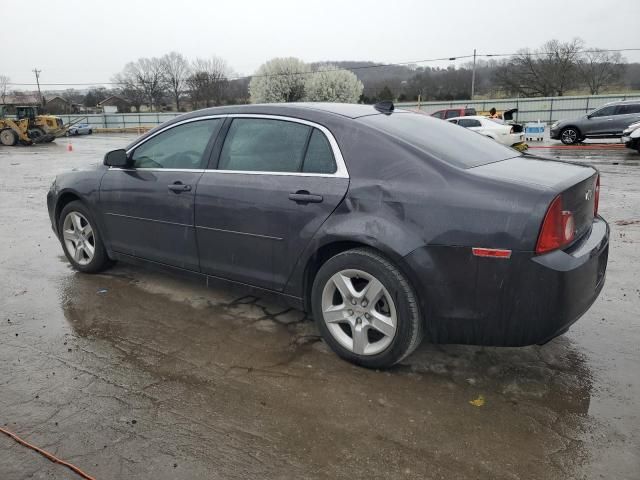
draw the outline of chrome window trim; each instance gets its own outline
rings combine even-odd
[[[156,132],[152,135],[148,137],[141,140],[126,151],[127,155],[128,155],[134,150],[141,145],[145,143],[153,138],[158,135],[168,130],[181,125],[197,121],[218,118],[225,118],[229,115],[221,114],[213,115],[191,118],[178,122],[172,124],[167,126]],[[196,169],[185,169],[188,170],[198,170]],[[157,170],[163,170],[162,168]]]
[[[203,173],[207,170],[203,169],[192,169],[162,168],[126,168],[109,166],[109,170],[127,171],[152,172],[182,172],[199,173]]]
[[[259,171],[243,170],[193,169],[178,169],[144,168],[137,169],[114,167],[109,167],[109,170],[136,171],[136,170],[152,172],[179,172],[237,174],[250,175],[266,175],[289,176],[346,178],[350,177],[343,157],[340,149],[332,133],[324,126],[307,120],[280,115],[262,114],[241,114],[227,114],[209,115],[187,119],[170,125],[156,132],[152,135],[134,144],[131,148],[127,150],[127,156],[138,147],[160,134],[172,128],[188,123],[204,120],[218,118],[248,118],[269,119],[294,122],[316,128],[324,134],[330,145],[336,164],[336,173],[285,172]]]

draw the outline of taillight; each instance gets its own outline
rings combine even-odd
[[[598,174],[596,181],[594,197],[594,217],[598,215],[599,202],[600,184],[600,177]]]
[[[552,202],[548,209],[544,218],[536,246],[535,250],[537,254],[545,253],[554,250],[558,249],[570,243],[575,238],[575,224],[572,211],[563,210],[562,201],[562,196],[558,195]]]

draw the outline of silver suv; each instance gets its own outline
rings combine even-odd
[[[640,100],[612,102],[586,115],[572,119],[556,121],[551,127],[550,133],[551,139],[558,139],[568,145],[583,141],[586,138],[619,138],[627,126],[640,120]]]

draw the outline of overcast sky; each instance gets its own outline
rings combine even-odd
[[[507,53],[525,47],[535,48],[552,37],[564,41],[581,36],[590,47],[611,48],[640,48],[640,1],[583,0],[483,1],[440,0],[434,1],[393,0],[389,1],[214,0],[109,0],[53,2],[37,0],[4,2],[11,12],[0,28],[1,43],[14,48],[2,48],[0,74],[8,75],[13,82],[33,82],[32,68],[41,69],[42,83],[106,83],[129,61],[142,57],[159,56],[175,49],[190,58],[215,55],[225,58],[236,73],[251,74],[264,61],[274,57],[295,56],[308,62],[330,60],[370,60],[378,62],[400,62],[471,54],[476,47],[479,53]],[[640,52],[624,53],[628,61],[640,61]]]

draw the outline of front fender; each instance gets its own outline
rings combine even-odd
[[[57,220],[64,206],[71,201],[77,199],[84,203],[90,210],[94,217],[100,232],[105,232],[104,224],[99,204],[100,182],[105,170],[101,168],[95,170],[79,171],[75,171],[62,174],[57,177],[53,188],[48,195],[48,205],[52,226],[57,235]],[[104,238],[106,244],[108,244],[107,238]]]

